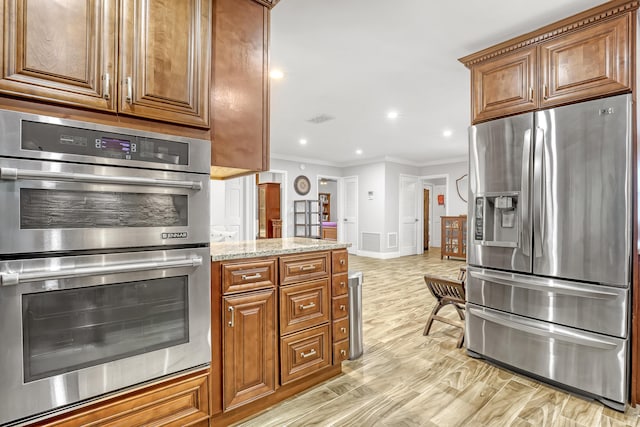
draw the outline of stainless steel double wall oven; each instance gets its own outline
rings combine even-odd
[[[0,425],[19,423],[113,391],[210,363],[209,176],[210,143],[206,141],[0,110],[0,328]]]

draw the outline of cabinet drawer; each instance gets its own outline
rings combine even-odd
[[[348,290],[348,273],[341,273],[339,274],[334,274],[332,280],[332,296],[338,296],[347,294]]]
[[[250,262],[234,263],[224,263],[222,266],[222,273],[223,293],[241,292],[252,290],[275,287],[276,281],[276,259],[263,260]]]
[[[301,330],[305,328],[316,326],[328,321],[330,316],[329,307],[329,283],[328,279],[322,279],[280,288],[280,333],[283,335]]]
[[[209,370],[164,381],[146,388],[117,396],[38,423],[38,426],[54,427],[95,426],[139,426],[143,425],[166,426],[207,426],[209,422]]]
[[[280,257],[280,269],[281,285],[285,285],[297,282],[325,277],[329,275],[329,252]]]
[[[332,297],[332,316],[333,320],[337,320],[346,317],[348,314],[348,295],[337,297]]]
[[[329,325],[324,325],[285,337],[281,339],[281,377],[283,385],[297,379],[313,373],[325,367],[331,365],[331,354],[329,338]]]
[[[344,340],[339,342],[335,342],[333,345],[333,364],[337,364],[349,358],[349,340]]]
[[[349,338],[349,319],[350,318],[346,317],[342,319],[332,322],[332,341],[335,342],[343,340]]]
[[[346,249],[344,250],[338,250],[332,252],[332,271],[335,275],[335,273],[346,273],[348,270],[348,254]]]

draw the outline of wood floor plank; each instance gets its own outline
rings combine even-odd
[[[421,334],[435,301],[428,291],[421,276],[426,273],[455,278],[462,261],[439,260],[439,251],[432,250],[429,254],[386,260],[349,256],[350,271],[363,271],[363,320],[364,354],[360,359],[343,362],[343,374],[269,409],[256,417],[237,424],[250,427],[301,426],[341,426],[438,427],[447,425],[536,427],[541,426],[608,427],[629,426],[638,427],[639,408],[628,408],[624,414],[605,408],[600,403],[582,399],[467,355],[466,350],[455,348],[460,329],[436,322],[429,337]],[[458,318],[455,310],[443,309],[441,313],[452,320]]]

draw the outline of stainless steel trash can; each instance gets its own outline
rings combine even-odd
[[[349,311],[349,325],[350,329],[349,348],[349,359],[352,360],[359,358],[363,353],[362,308],[362,294],[363,272],[348,271],[348,289]]]

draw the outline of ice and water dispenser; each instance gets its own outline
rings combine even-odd
[[[509,192],[507,193],[494,193],[481,195],[477,195],[475,199],[475,222],[473,225],[474,242],[486,246],[519,247],[520,229],[519,200],[520,192]]]

